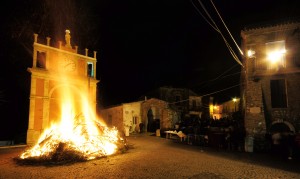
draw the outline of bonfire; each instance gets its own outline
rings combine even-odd
[[[36,144],[24,152],[17,158],[16,157],[17,162],[24,164],[29,163],[29,164],[42,163],[65,163],[77,161],[84,161],[104,157],[125,151],[127,147],[125,142],[118,132],[116,128],[108,128],[105,123],[95,117],[95,112],[91,110],[88,99],[84,93],[79,97],[81,99],[79,104],[74,102],[75,97],[71,95],[70,91],[62,91],[63,101],[61,105],[61,119],[54,122],[43,133]],[[73,109],[84,111],[79,115],[73,115]]]
[[[74,119],[76,125],[72,129],[71,133],[67,134],[63,126],[58,126],[54,125],[46,131],[41,137],[36,145],[22,153],[17,161],[23,163],[41,163],[45,162],[58,163],[62,163],[78,161],[84,161],[99,158],[117,153],[126,150],[126,144],[122,137],[118,135],[118,130],[115,128],[109,128],[100,124],[100,122],[94,121],[96,125],[96,133],[90,133],[88,129],[90,124],[85,123],[84,117],[81,115],[77,115]]]
[[[122,137],[118,134],[118,130],[115,128],[109,128],[97,121],[89,121],[92,123],[87,123],[83,115],[76,115],[73,120],[75,125],[72,126],[72,130],[69,131],[66,129],[71,128],[63,125],[53,125],[43,133],[36,145],[22,153],[16,160],[20,163],[27,163],[31,164],[40,163],[66,163],[80,161],[84,161],[99,158],[117,153],[118,152],[122,152],[126,150],[126,144]]]

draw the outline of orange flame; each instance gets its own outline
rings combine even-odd
[[[87,160],[88,160],[116,153],[118,147],[118,143],[123,140],[118,134],[118,130],[115,128],[110,128],[106,127],[104,123],[99,122],[96,118],[95,112],[91,110],[87,97],[84,93],[80,93],[80,101],[79,108],[82,112],[82,115],[76,115],[72,114],[73,109],[77,109],[78,108],[74,102],[74,97],[71,92],[65,88],[61,92],[63,97],[63,101],[61,105],[61,118],[59,123],[53,124],[47,129],[44,132],[40,137],[36,145],[30,149],[21,154],[20,158],[22,159],[38,157],[51,155],[56,148],[62,143],[70,150],[78,152]]]

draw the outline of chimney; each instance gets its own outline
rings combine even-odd
[[[78,46],[75,46],[75,50],[77,54],[78,52]]]
[[[50,42],[51,38],[49,37],[47,37],[47,46],[50,46]]]
[[[94,51],[94,57],[96,60],[96,57],[97,51]]]
[[[88,50],[89,49],[85,48],[85,56],[88,56]]]
[[[34,33],[34,42],[37,43],[38,34]]]

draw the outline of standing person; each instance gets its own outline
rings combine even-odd
[[[275,155],[276,154],[277,154],[281,152],[281,149],[280,148],[282,144],[282,137],[281,133],[277,132],[275,133],[273,133],[272,136],[272,149]]]
[[[287,140],[288,154],[288,159],[291,160],[293,156],[294,144],[295,139],[295,135],[293,131],[289,131],[291,132],[288,132],[287,136]]]
[[[228,150],[232,150],[232,129],[230,128],[229,127],[227,132],[226,130],[225,137],[226,149]]]

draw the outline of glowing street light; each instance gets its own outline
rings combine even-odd
[[[235,106],[234,112],[236,112],[236,106],[237,98],[233,98],[232,100],[234,103],[234,108]]]
[[[254,54],[255,56],[255,51],[250,49],[247,51],[247,56],[250,58],[254,58],[255,57]]]

